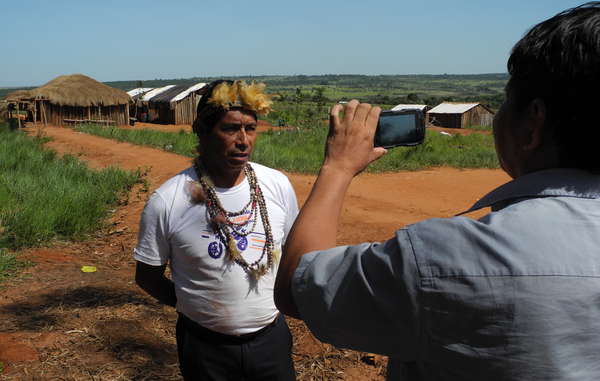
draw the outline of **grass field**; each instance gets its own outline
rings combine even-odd
[[[140,180],[140,175],[115,168],[110,168],[99,171],[90,170],[79,160],[71,156],[58,157],[53,151],[46,150],[41,147],[42,140],[29,137],[20,132],[10,132],[5,124],[0,124],[0,248],[17,249],[41,245],[55,238],[68,239],[78,239],[100,227],[110,208],[119,202],[131,186]]]
[[[428,129],[425,143],[416,147],[400,147],[389,150],[388,154],[368,168],[368,172],[379,172],[420,169],[439,166],[447,166],[461,168],[498,168],[492,135],[478,134],[445,136]],[[328,131],[324,128],[270,131],[260,134],[251,160],[271,167],[297,173],[317,173],[323,158],[323,145]],[[146,130],[131,130],[91,125],[78,127],[79,131],[104,137],[162,149],[190,157],[194,155],[197,140],[194,135],[182,131],[175,133]]]

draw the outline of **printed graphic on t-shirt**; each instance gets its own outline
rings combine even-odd
[[[253,261],[259,258],[262,252],[266,242],[265,234],[257,230],[263,227],[258,223],[255,224],[255,219],[250,219],[251,211],[243,215],[230,218],[231,221],[238,224],[246,224],[242,227],[238,228],[230,233],[236,242],[236,247],[247,261]],[[207,239],[207,251],[209,256],[214,259],[220,259],[226,252],[225,244],[221,240],[217,234],[211,230],[205,229],[202,233],[202,237]],[[248,232],[251,227],[254,227],[254,231]]]

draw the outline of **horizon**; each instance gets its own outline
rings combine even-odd
[[[506,73],[506,61],[512,47],[529,28],[561,11],[584,3],[571,0],[507,0],[501,4],[491,1],[460,0],[451,4],[442,0],[431,0],[424,4],[387,0],[368,5],[355,0],[322,2],[314,0],[285,4],[270,0],[255,4],[238,1],[223,3],[169,2],[133,0],[125,3],[115,0],[93,3],[66,0],[51,2],[27,0],[3,5],[4,19],[0,31],[6,38],[3,45],[5,56],[0,63],[0,88],[34,87],[42,85],[60,75],[82,73],[102,82],[228,77],[354,75],[474,75]]]
[[[175,78],[131,79],[116,80],[98,81],[104,83],[133,82],[142,81],[140,82],[157,81],[182,81],[203,79],[224,78],[230,78],[234,79],[238,78],[261,77],[314,77],[337,76],[354,76],[377,77],[414,76],[416,77],[421,76],[425,77],[429,76],[434,77],[442,77],[446,76],[450,77],[459,76],[489,76],[504,75],[508,76],[507,72],[502,73],[467,73],[459,74],[447,73],[435,74],[427,73],[417,74],[413,73],[407,74],[358,74],[354,73],[350,74],[336,74],[332,73],[322,74],[303,74],[281,75],[268,74],[256,75],[241,75],[219,76],[215,77],[211,76],[207,77],[198,76],[194,76],[186,78]],[[9,89],[34,88],[42,86],[47,82],[41,84],[17,86],[0,86],[0,89]],[[87,75],[84,73],[72,73],[68,74],[60,74],[63,75],[82,74]],[[50,81],[55,78],[51,78]]]

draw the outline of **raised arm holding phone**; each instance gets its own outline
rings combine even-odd
[[[491,207],[491,212],[478,220],[462,217],[431,219],[401,228],[388,241],[336,247],[335,238],[344,196],[353,177],[386,152],[372,143],[380,109],[353,101],[348,103],[340,120],[341,105],[333,106],[324,162],[311,193],[289,234],[276,280],[275,303],[282,312],[303,319],[318,339],[342,347],[389,355],[388,379],[409,380],[598,380],[600,371],[600,163],[597,152],[600,130],[595,114],[581,110],[594,110],[600,100],[596,89],[600,86],[600,2],[593,2],[565,11],[533,27],[513,48],[508,63],[509,78],[505,101],[494,119],[494,139],[500,166],[514,179],[480,198],[470,210]],[[397,191],[402,198],[401,183]]]
[[[383,156],[387,151],[383,148],[374,146],[373,141],[381,108],[351,100],[345,108],[340,103],[332,107],[330,115],[330,128],[326,150],[325,159],[316,182],[290,233],[285,251],[286,255],[282,259],[275,292],[283,292],[284,287],[289,293],[281,300],[282,304],[278,305],[279,309],[290,316],[299,317],[289,292],[289,286],[293,273],[302,254],[317,250],[329,249],[336,246],[336,235],[345,194],[354,176],[361,172],[372,162]],[[344,109],[344,116],[340,119],[341,110]]]

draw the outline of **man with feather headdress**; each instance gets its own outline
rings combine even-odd
[[[262,84],[220,80],[209,84],[203,91],[193,128],[199,139],[199,154],[191,167],[173,177],[155,191],[148,201],[141,218],[139,240],[133,256],[137,260],[136,281],[139,286],[162,303],[176,307],[179,315],[176,332],[180,369],[185,380],[294,380],[295,376],[291,354],[292,338],[284,318],[278,311],[273,300],[274,281],[282,246],[298,212],[295,193],[287,177],[278,171],[249,161],[257,136],[257,115],[264,115],[271,110],[271,101]],[[167,263],[171,269],[172,280],[165,277]]]

